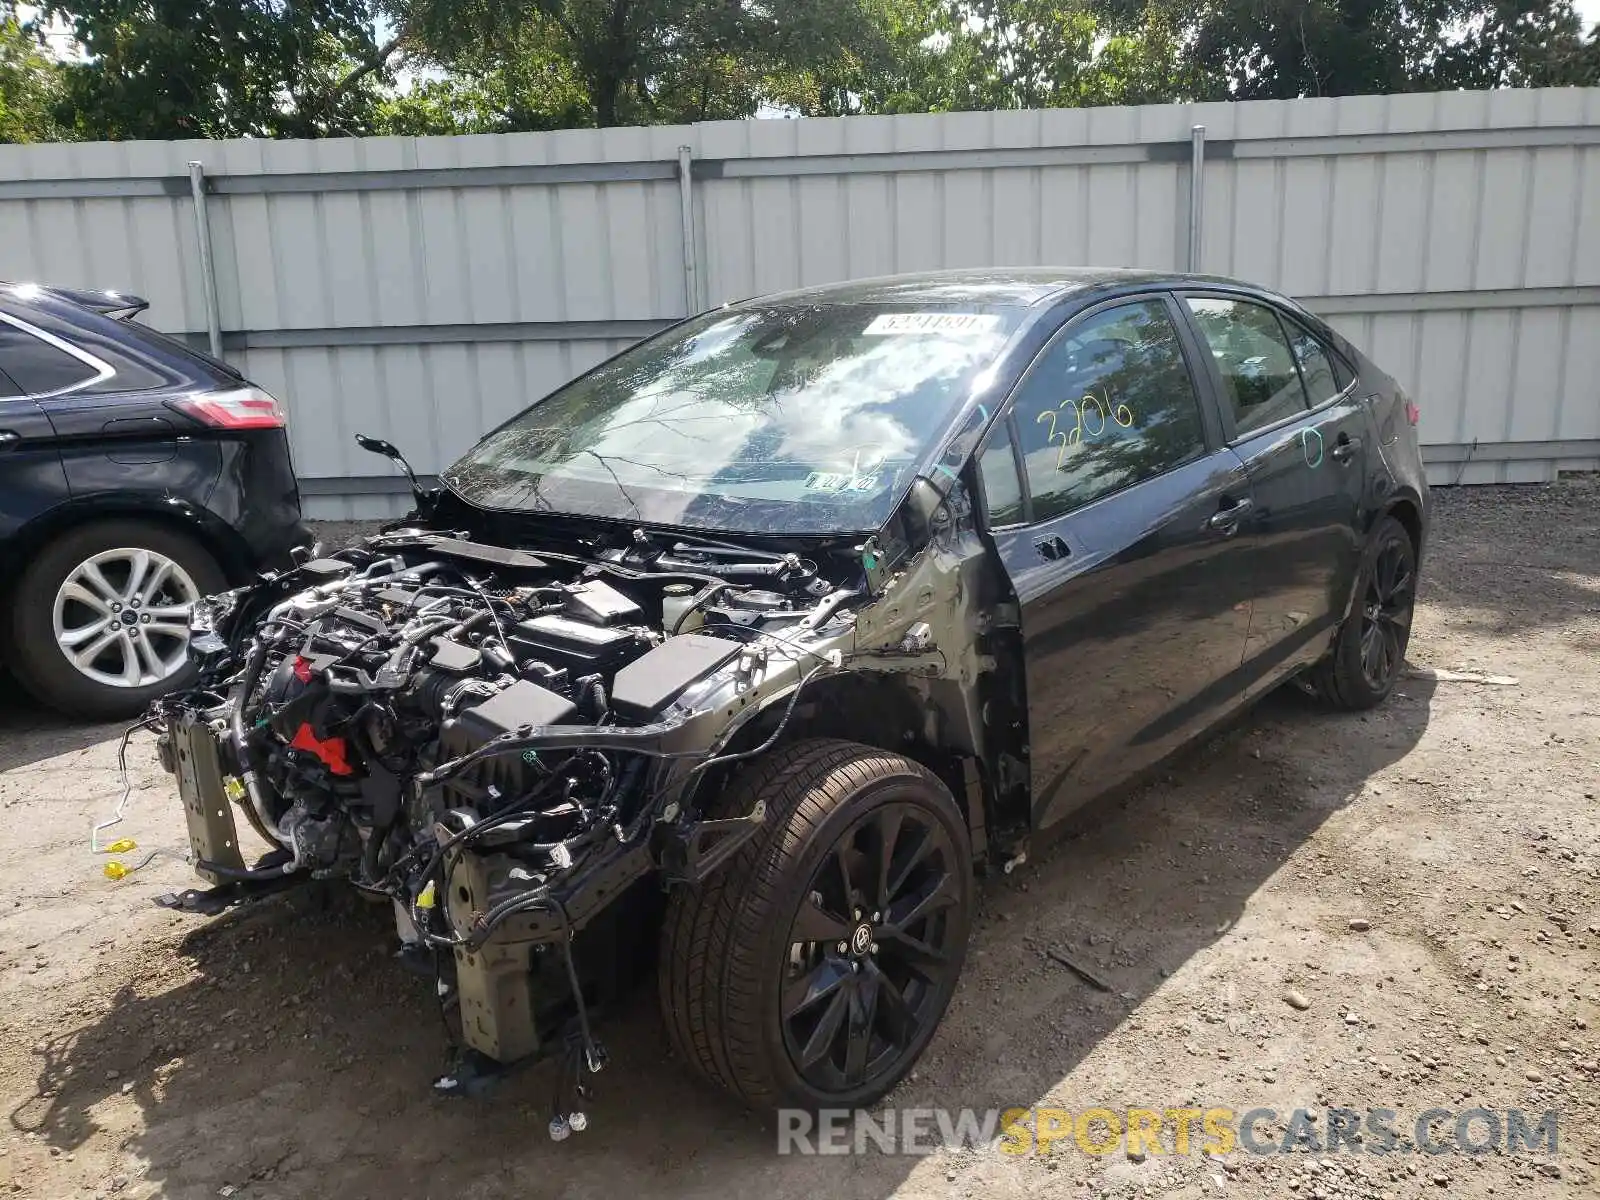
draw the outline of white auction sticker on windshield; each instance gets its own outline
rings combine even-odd
[[[834,493],[848,491],[870,492],[879,488],[880,476],[876,474],[862,475],[843,473],[813,472],[806,479],[803,486],[807,489]]]
[[[999,328],[999,315],[944,312],[923,312],[919,313],[885,313],[875,317],[863,331],[865,335],[881,336],[915,334],[938,334],[952,336],[974,336],[993,332]]]

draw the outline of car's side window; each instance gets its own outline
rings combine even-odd
[[[0,368],[25,394],[36,395],[54,392],[86,382],[97,375],[95,369],[80,359],[4,321],[0,321]]]
[[[1310,407],[1280,321],[1270,309],[1243,301],[1210,297],[1189,297],[1186,301],[1217,364],[1233,414],[1237,433],[1242,434],[1278,422]]]
[[[1199,399],[1182,353],[1178,331],[1162,299],[1151,299],[1099,310],[1070,327],[1043,352],[1018,389],[1014,411],[1036,521],[1048,519],[1205,454]]]
[[[1341,392],[1356,379],[1356,373],[1345,358],[1336,351],[1327,351],[1327,356],[1330,360],[1338,388]]]
[[[1350,383],[1350,377],[1334,354],[1327,349],[1318,338],[1292,322],[1284,322],[1290,333],[1291,343],[1311,406],[1315,407],[1339,394]]]
[[[1021,523],[1024,515],[1022,490],[1008,423],[1003,421],[996,426],[977,461],[989,526],[996,527]]]

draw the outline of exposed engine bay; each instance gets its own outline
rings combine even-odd
[[[785,591],[734,589],[718,580],[677,583],[578,574],[521,552],[425,535],[309,562],[298,574],[320,581],[275,603],[252,634],[224,705],[239,784],[229,788],[254,826],[291,856],[283,868],[341,877],[412,903],[430,881],[443,887],[444,853],[415,854],[415,846],[449,840],[451,849],[493,849],[515,854],[531,883],[570,872],[604,839],[625,842],[642,800],[637,776],[651,758],[677,757],[651,726],[689,687],[733,662],[769,619],[802,617],[814,573],[778,562],[772,580]],[[225,597],[198,610],[195,649],[203,662],[229,649],[216,629]],[[594,732],[615,728],[631,761],[624,764],[595,744]]]
[[[695,798],[704,780],[775,743],[812,680],[847,672],[846,660],[901,677],[973,674],[970,653],[946,656],[935,643],[935,628],[958,628],[971,615],[929,586],[916,590],[921,603],[871,604],[892,581],[878,541],[815,559],[718,543],[678,542],[637,531],[576,553],[512,548],[427,529],[401,528],[194,606],[190,651],[201,672],[198,687],[157,703],[163,761],[179,777],[197,873],[223,890],[269,887],[276,881],[339,877],[392,904],[402,946],[437,975],[440,995],[459,1005],[460,1037],[469,1058],[436,1086],[458,1088],[467,1076],[550,1052],[564,1037],[578,1075],[604,1060],[585,1015],[586,973],[573,954],[574,936],[645,875],[693,883],[707,876],[761,825],[761,811],[707,816]],[[968,552],[924,561],[922,570],[956,578],[982,557],[975,542]],[[273,851],[249,866],[241,849],[235,810]]]

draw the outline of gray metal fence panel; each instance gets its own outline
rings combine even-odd
[[[485,429],[610,354],[696,308],[773,290],[902,271],[984,265],[1079,264],[1203,270],[1255,280],[1304,299],[1399,377],[1422,404],[1424,447],[1436,482],[1550,479],[1560,469],[1600,469],[1600,89],[1553,89],[1275,102],[716,123],[693,126],[444,138],[0,146],[0,278],[122,288],[148,297],[151,324],[206,344],[206,291],[186,163],[203,163],[223,352],[285,402],[310,510],[330,517],[399,511],[400,482],[351,441],[357,429],[396,439],[425,471],[439,470]],[[1205,126],[1197,264],[1191,263],[1191,128]]]

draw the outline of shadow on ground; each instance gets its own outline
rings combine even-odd
[[[120,734],[126,723],[108,724],[89,724],[56,713],[43,707],[23,690],[10,675],[0,668],[0,772],[15,770],[49,758],[83,749]]]
[[[212,1196],[229,1184],[243,1196],[588,1195],[658,1194],[886,1195],[917,1162],[909,1157],[779,1158],[772,1133],[756,1119],[695,1082],[669,1056],[648,985],[603,1029],[613,1060],[597,1082],[588,1131],[556,1146],[544,1134],[552,1076],[546,1063],[512,1079],[489,1101],[436,1099],[428,1083],[445,1061],[447,1044],[428,985],[401,971],[388,955],[392,929],[388,912],[345,893],[303,890],[195,927],[181,946],[196,970],[177,985],[136,977],[84,1028],[37,1043],[37,1094],[9,1114],[10,1123],[68,1154],[98,1128],[127,1131],[123,1144],[165,1196]],[[1172,973],[1218,938],[1268,878],[1377,771],[1410,751],[1428,726],[1432,685],[1413,680],[1382,711],[1361,716],[1329,715],[1292,691],[1275,694],[1234,728],[1181,758],[1144,789],[1094,805],[1021,872],[986,881],[966,973],[954,1005],[916,1075],[892,1098],[897,1105],[1027,1106],[1050,1091]],[[1116,991],[1100,993],[1044,957],[1046,947],[1060,948],[1111,982]],[[133,1121],[124,1095],[143,1110]]]

